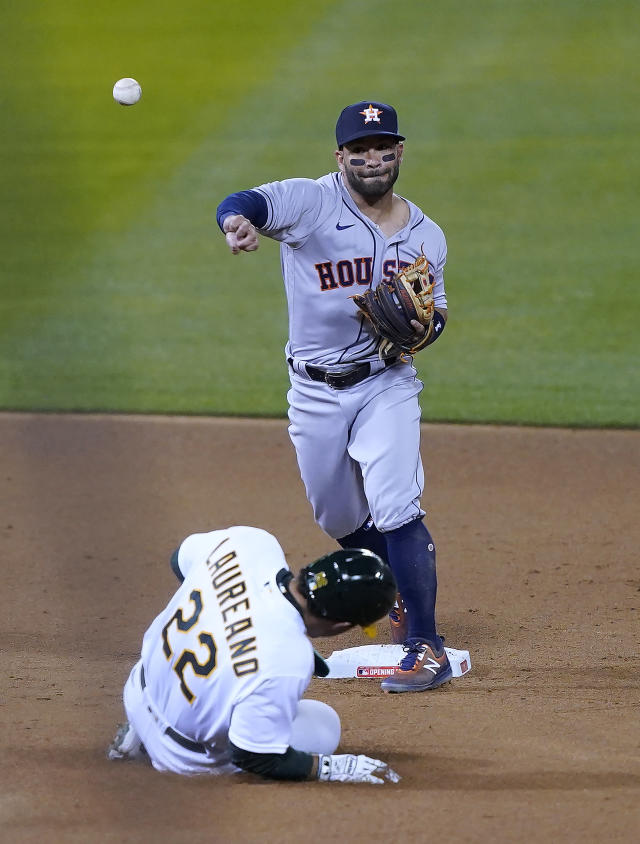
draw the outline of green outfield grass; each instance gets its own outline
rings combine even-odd
[[[634,427],[640,425],[639,308],[640,251],[636,241],[640,180],[638,90],[639,86],[640,8],[635,0],[564,0],[437,3],[400,0],[391,6],[378,0],[277,0],[232,6],[212,0],[39,3],[4,3],[0,75],[3,192],[0,207],[0,407],[5,409],[84,410],[284,416],[288,381],[282,351],[286,338],[286,313],[276,244],[264,242],[258,254],[230,256],[214,221],[215,205],[230,191],[289,176],[317,177],[333,169],[334,121],[343,105],[369,96],[396,104],[407,143],[398,191],[415,201],[444,228],[450,248],[446,278],[451,318],[442,340],[415,359],[426,386],[422,401],[425,420]],[[143,86],[143,101],[129,109],[114,104],[110,89],[121,76],[135,76]]]

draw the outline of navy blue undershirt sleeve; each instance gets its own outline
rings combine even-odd
[[[228,196],[218,205],[216,216],[219,227],[223,230],[224,219],[228,216],[238,214],[245,216],[257,228],[261,228],[266,224],[268,215],[268,208],[266,199],[262,194],[254,190],[245,190]]]
[[[433,319],[434,325],[434,329],[430,338],[426,344],[426,346],[430,345],[437,340],[444,330],[446,322],[443,316],[435,309]]]

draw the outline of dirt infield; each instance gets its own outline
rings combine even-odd
[[[0,638],[3,661],[0,838],[8,842],[308,842],[572,842],[637,841],[640,836],[640,639],[639,507],[640,433],[427,425],[423,430],[429,527],[438,545],[439,623],[449,645],[471,651],[472,673],[433,693],[386,696],[376,680],[313,680],[308,694],[332,704],[343,718],[342,751],[363,752],[389,761],[404,777],[398,786],[272,783],[248,778],[181,778],[138,765],[109,763],[103,753],[122,714],[121,687],[138,653],[143,631],[175,587],[167,556],[187,533],[241,523],[263,527],[277,535],[294,569],[335,546],[313,523],[283,421],[0,414],[3,604]],[[319,640],[320,652],[369,642],[358,631],[335,640]],[[379,641],[386,641],[386,625],[379,625]]]

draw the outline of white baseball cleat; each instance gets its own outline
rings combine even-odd
[[[113,741],[107,750],[107,758],[111,760],[129,760],[138,759],[146,756],[146,752],[143,745],[134,728],[127,722],[119,726]]]

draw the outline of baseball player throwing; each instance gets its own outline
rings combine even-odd
[[[418,396],[423,387],[412,364],[412,353],[437,340],[444,330],[447,314],[443,274],[447,245],[442,230],[415,205],[393,191],[405,151],[394,108],[384,103],[364,101],[343,108],[336,125],[338,171],[314,180],[299,178],[270,183],[228,196],[219,204],[216,217],[233,254],[257,250],[259,233],[281,242],[281,261],[289,312],[289,338],[286,349],[291,385],[288,395],[290,430],[303,482],[318,525],[344,547],[365,547],[389,562],[399,588],[398,602],[390,614],[393,642],[404,642],[405,654],[395,674],[383,680],[382,689],[389,692],[425,691],[451,680],[451,668],[435,621],[436,581],[435,545],[424,522],[420,501],[425,481],[420,452],[420,411]],[[419,267],[412,277],[430,281],[420,289],[426,321],[412,320],[413,341],[405,346],[370,317],[381,303],[392,308],[387,321],[393,329],[399,321],[401,303],[391,283],[405,270]],[[406,297],[413,296],[410,285],[405,285]],[[377,293],[388,293],[378,301]]]
[[[340,550],[324,556],[293,575],[275,538],[264,530],[248,527],[235,527],[188,536],[172,557],[172,566],[182,585],[144,634],[141,656],[126,682],[123,697],[128,722],[122,725],[107,753],[110,759],[145,758],[158,770],[185,774],[249,772],[277,779],[381,783],[400,779],[384,762],[363,755],[335,754],[340,738],[340,720],[334,709],[318,701],[301,700],[313,673],[326,677],[329,667],[314,651],[307,636],[334,636],[357,624],[368,625],[386,614],[393,605],[397,587],[388,564],[366,549]]]

